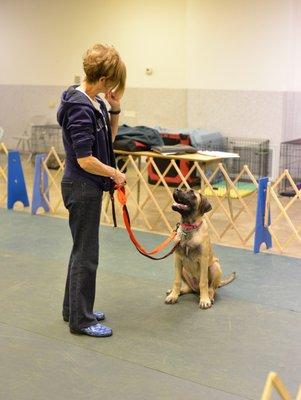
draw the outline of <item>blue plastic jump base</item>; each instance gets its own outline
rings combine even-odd
[[[270,233],[267,228],[264,224],[266,206],[265,208],[266,200],[266,194],[267,190],[268,178],[259,178],[258,195],[257,201],[256,220],[254,242],[254,253],[259,253],[261,244],[265,243],[267,249],[272,247],[272,239]],[[268,210],[269,215],[268,216],[268,226],[271,222],[270,210]]]
[[[38,208],[42,207],[47,213],[49,210],[49,206],[45,200],[43,195],[43,191],[46,192],[46,196],[49,202],[48,180],[48,176],[45,170],[42,174],[42,162],[45,157],[45,154],[38,154],[35,158],[35,169],[34,182],[32,202],[31,214],[36,215]]]
[[[7,209],[13,209],[14,204],[18,201],[22,202],[25,208],[29,206],[29,202],[26,187],[22,166],[19,151],[8,151],[8,168],[7,191]]]

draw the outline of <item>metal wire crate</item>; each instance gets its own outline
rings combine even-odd
[[[269,140],[264,140],[256,138],[227,137],[227,151],[239,154],[240,158],[236,158],[227,160],[227,167],[230,175],[236,176],[242,169],[244,165],[248,165],[249,168],[253,175],[258,178],[270,175],[271,165],[271,153],[269,147]]]
[[[64,155],[64,149],[62,139],[62,134],[61,127],[56,124],[48,124],[46,125],[31,125],[31,130],[30,143],[31,151],[33,155],[41,153],[47,153],[50,151],[51,147],[55,147],[56,151],[59,155]]]
[[[56,124],[46,124],[40,125],[36,124],[32,124],[30,132],[30,149],[32,162],[35,163],[35,154],[48,153],[51,149],[51,147],[54,147],[59,157],[64,158],[64,149],[62,139],[62,131],[60,126]],[[59,166],[55,157],[50,157],[47,164],[49,168],[53,169],[57,169]]]
[[[235,178],[242,170],[244,165],[248,166],[253,175],[257,179],[266,176],[270,176],[271,169],[272,153],[269,147],[269,140],[265,140],[254,138],[230,137],[225,137],[222,143],[215,145],[214,143],[206,148],[204,146],[204,150],[209,150],[224,151],[239,154],[239,158],[226,158],[223,162],[227,169],[228,173],[231,178]],[[250,177],[246,176],[242,176],[241,180],[249,181]],[[217,176],[217,181],[219,180],[220,176]]]
[[[279,171],[280,175],[286,168],[288,170],[296,185],[299,190],[301,190],[301,139],[297,139],[292,141],[281,143],[280,150],[280,156]],[[290,182],[286,178],[284,181],[283,179],[279,188],[279,193],[286,196],[294,196],[295,192],[291,186]]]

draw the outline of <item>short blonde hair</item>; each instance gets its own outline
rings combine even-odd
[[[120,56],[113,46],[104,45],[100,44],[95,44],[88,49],[83,58],[83,65],[84,71],[86,75],[86,79],[88,83],[94,83],[98,81],[101,77],[105,77],[108,81],[112,83],[112,88],[121,93],[123,93],[125,88],[126,76],[126,69],[125,65]]]

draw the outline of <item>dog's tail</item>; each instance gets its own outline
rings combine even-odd
[[[219,287],[219,288],[227,285],[231,283],[236,277],[236,272],[233,272],[227,276],[222,280],[221,281],[218,287]]]

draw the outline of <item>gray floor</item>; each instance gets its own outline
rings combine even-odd
[[[219,291],[216,303],[212,309],[203,311],[198,308],[197,299],[194,295],[183,296],[175,306],[164,305],[164,294],[172,279],[172,258],[158,262],[151,261],[136,253],[123,230],[101,227],[101,260],[98,278],[96,308],[107,312],[107,324],[115,330],[112,338],[101,339],[72,335],[60,317],[62,297],[70,242],[67,220],[36,216],[0,210],[0,390],[0,400],[97,399],[186,399],[227,400],[260,398],[266,376],[271,369],[279,374],[294,395],[301,380],[301,260],[265,254],[255,255],[248,251],[224,247],[216,247],[216,253],[220,256],[225,274],[235,269],[239,275],[235,282]],[[140,240],[151,247],[161,241],[163,237],[139,233]]]

